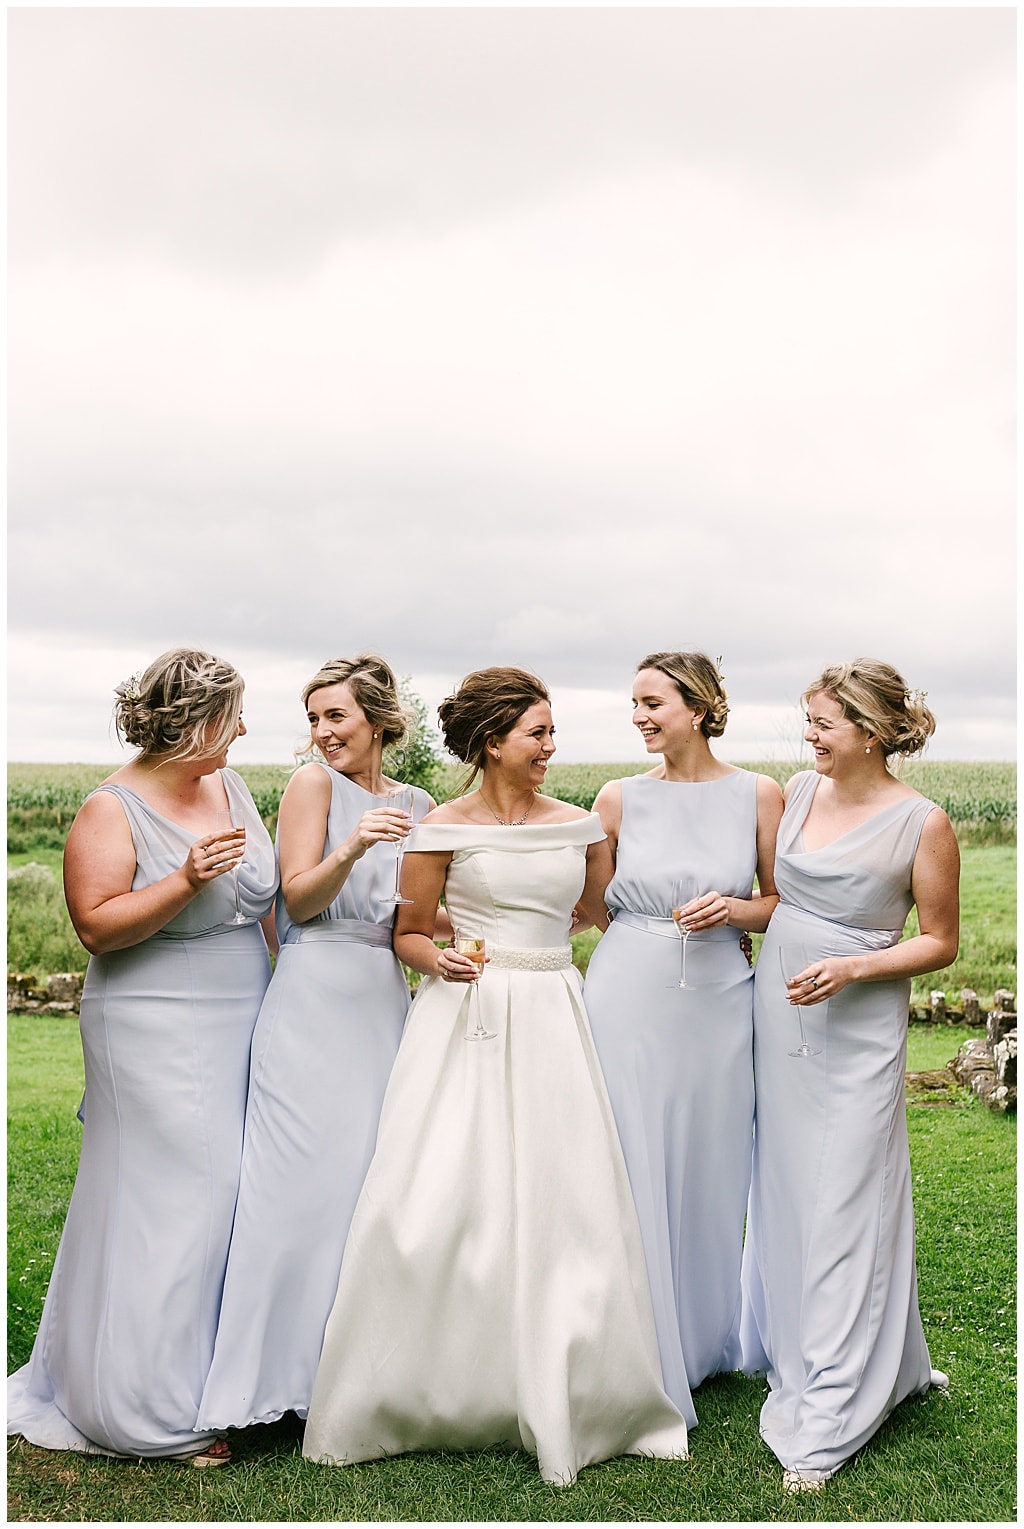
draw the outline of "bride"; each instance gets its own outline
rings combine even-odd
[[[625,1453],[682,1458],[688,1449],[685,1423],[664,1392],[636,1214],[567,939],[577,901],[586,921],[605,923],[601,897],[612,867],[603,831],[596,816],[539,793],[555,744],[548,692],[536,676],[515,668],[491,668],[471,674],[439,710],[447,748],[471,768],[463,790],[480,774],[480,788],[429,813],[408,842],[394,949],[423,976],[386,1094],[375,1155],[355,1213],[310,1408],[303,1453],[313,1460],[339,1465],[412,1450],[481,1448],[501,1444],[535,1453],[544,1479],[569,1485],[583,1466]],[[484,941],[484,963],[433,943],[434,918],[442,893],[459,943]]]

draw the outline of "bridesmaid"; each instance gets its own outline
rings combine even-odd
[[[756,1140],[744,1273],[744,1369],[767,1370],[770,1392],[761,1412],[761,1433],[784,1467],[783,1486],[789,1492],[816,1490],[874,1433],[897,1402],[948,1381],[930,1363],[917,1304],[913,1208],[903,1087],[910,979],[952,963],[958,948],[958,847],[946,813],[889,773],[889,761],[919,753],[935,728],[935,717],[889,664],[859,659],[827,668],[806,690],[807,740],[814,748],[814,770],[791,778],[778,843],[776,874],[781,899],[758,960],[755,1003]],[[920,934],[901,942],[902,927],[916,903]],[[796,1050],[805,1032],[808,1055]]]
[[[87,798],[69,831],[64,858],[65,895],[76,932],[91,955],[79,1014],[88,1092],[79,1168],[31,1360],[8,1381],[8,1429],[43,1447],[142,1458],[187,1458],[197,1465],[222,1465],[231,1458],[225,1442],[196,1427],[196,1412],[209,1365],[238,1182],[251,1036],[271,969],[259,918],[271,909],[277,879],[271,842],[243,780],[225,767],[229,745],[242,734],[242,679],[231,666],[205,652],[181,648],[163,654],[141,675],[118,688],[116,728],[140,752]]]
[[[214,1356],[198,1419],[203,1429],[272,1421],[290,1409],[305,1417],[353,1209],[373,1152],[381,1103],[409,1008],[409,989],[392,948],[397,845],[434,802],[418,787],[412,791],[412,818],[380,798],[399,784],[382,775],[382,750],[403,740],[410,722],[390,666],[376,654],[327,661],[302,691],[312,743],[320,757],[295,771],[281,799],[278,836],[281,883],[277,916],[282,949],[255,1031],[241,1183]]]
[[[605,896],[612,921],[589,963],[585,1000],[618,1127],[642,1232],[666,1390],[691,1426],[696,1420],[690,1392],[709,1375],[739,1366],[740,1266],[750,1171],[753,1106],[752,1051],[752,971],[740,945],[742,931],[764,931],[777,903],[772,868],[783,794],[773,780],[718,761],[708,743],[723,734],[729,708],[719,672],[701,652],[658,652],[640,661],[633,689],[633,719],[650,754],[663,757],[648,773],[605,783],[594,803],[615,855],[615,871]],[[679,988],[682,951],[672,909],[682,905],[687,987]]]

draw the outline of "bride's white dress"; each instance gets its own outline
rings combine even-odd
[[[663,1390],[649,1290],[632,1196],[568,943],[570,913],[584,885],[586,847],[604,836],[593,815],[563,823],[513,828],[442,824],[417,827],[407,851],[452,851],[444,898],[453,924],[480,930],[490,957],[476,992],[469,986],[425,978],[413,1004],[383,1105],[377,1148],[354,1216],[312,1398],[303,1451],[308,1458],[339,1465],[422,1448],[467,1449],[502,1443],[534,1452],[544,1479],[565,1485],[587,1464],[629,1452],[674,1458],[687,1453],[686,1424]],[[484,1027],[496,1038],[469,1042],[478,995]]]

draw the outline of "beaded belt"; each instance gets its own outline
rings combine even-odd
[[[392,931],[390,925],[382,925],[355,919],[313,921],[301,927],[296,935],[287,940],[286,944],[335,941],[352,942],[373,946],[390,947],[392,943]]]
[[[570,945],[549,948],[519,949],[500,947],[488,947],[489,964],[494,968],[537,971],[550,971],[564,969],[572,965],[572,949]]]

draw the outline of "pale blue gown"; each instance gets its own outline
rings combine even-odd
[[[900,1400],[948,1381],[931,1366],[918,1308],[912,1192],[904,1093],[910,979],[852,983],[828,1001],[798,1010],[787,1002],[779,958],[780,944],[802,944],[808,960],[883,950],[897,943],[912,903],[911,876],[922,828],[934,804],[918,795],[898,800],[822,849],[805,851],[801,832],[817,787],[816,774],[794,776],[778,837],[775,883],[782,897],[759,955],[755,988],[756,1148],[744,1264],[743,1360],[747,1371],[766,1370],[771,1390],[761,1412],[761,1434],[785,1467],[823,1478],[843,1464],[877,1429]],[[800,1039],[799,1014],[814,1056],[793,1057]]]
[[[355,862],[336,898],[321,914],[302,924],[293,923],[279,893],[276,919],[282,948],[255,1030],[241,1182],[215,1351],[196,1426],[209,1429],[271,1421],[289,1410],[306,1416],[327,1319],[334,1297],[351,1216],[374,1149],[381,1105],[411,999],[405,977],[392,948],[396,845],[379,842]],[[305,768],[325,770],[332,786],[323,856],[347,840],[363,814],[380,802],[341,773],[316,761]],[[414,789],[414,818],[419,819],[432,805],[427,793]]]
[[[79,1168],[31,1360],[8,1380],[8,1430],[46,1448],[155,1457],[198,1449],[210,1436],[195,1428],[197,1408],[211,1358],[239,1173],[252,1031],[270,975],[269,957],[258,919],[271,908],[278,878],[270,839],[241,777],[226,768],[222,773],[229,800],[242,803],[247,847],[238,875],[241,909],[252,922],[240,927],[223,923],[235,913],[231,873],[214,879],[158,933],[131,948],[90,958],[80,1011],[87,1098]],[[161,816],[129,787],[114,783],[99,787],[122,802],[138,856],[133,891],[148,886],[180,868],[197,834]]]
[[[311,1403],[303,1450],[309,1459],[340,1464],[420,1449],[472,1449],[500,1443],[534,1452],[543,1478],[562,1485],[584,1465],[623,1453],[685,1455],[686,1425],[663,1391],[639,1229],[569,946],[569,918],[584,885],[587,845],[605,837],[598,819],[592,815],[561,823],[511,827],[439,824],[418,828],[413,850],[451,852],[444,897],[454,925],[480,929],[490,958],[476,990],[465,984],[424,977],[411,1011],[385,1099],[377,1148],[355,1213]],[[466,1040],[476,1027],[477,1001],[488,1039]]]
[[[680,941],[671,916],[674,877],[696,875],[700,888],[743,899],[751,898],[757,859],[757,774],[738,770],[708,782],[676,782],[643,775],[622,780],[622,814],[614,875],[605,897],[615,917],[590,959],[584,997],[617,1124],[640,1222],[666,1389],[691,1425],[696,1422],[691,1392],[710,1374],[739,1367],[740,1267],[752,1148],[752,971],[740,947],[741,930],[719,927],[689,936],[686,955],[687,989],[679,989]]]

